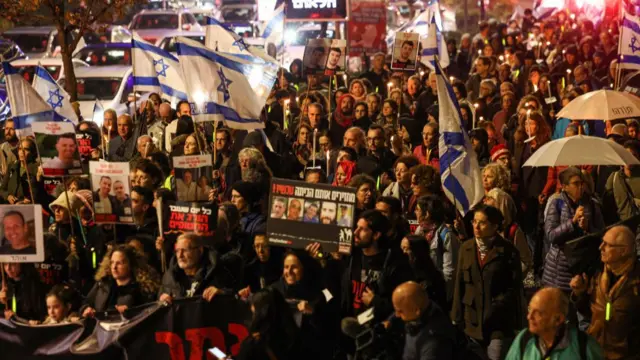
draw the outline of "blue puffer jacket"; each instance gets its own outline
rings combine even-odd
[[[576,203],[571,200],[565,192],[562,192],[559,197],[552,199],[547,212],[544,223],[545,229],[545,247],[549,249],[544,262],[544,268],[542,280],[542,284],[546,286],[556,287],[566,291],[571,291],[569,284],[572,276],[569,270],[569,263],[562,249],[566,242],[580,237],[586,234],[583,230],[573,223],[572,219],[578,206],[581,205],[585,207],[584,214],[587,219],[589,233],[598,231],[604,228],[604,223],[599,204],[588,195],[583,196],[581,200]]]

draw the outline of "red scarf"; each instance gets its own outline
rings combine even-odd
[[[341,105],[343,100],[348,97],[352,99],[354,104],[355,109],[355,100],[353,96],[349,94],[345,94],[338,98],[335,111],[334,112],[334,118],[337,124],[344,128],[348,128],[352,126],[354,118],[352,109],[352,115],[347,116],[342,113]]]

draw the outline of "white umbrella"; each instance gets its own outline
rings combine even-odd
[[[567,118],[573,120],[601,120],[606,121],[636,117],[640,117],[640,98],[630,93],[611,90],[599,90],[586,93],[574,99],[557,114],[557,118]]]
[[[551,167],[558,166],[601,165],[638,165],[640,162],[628,151],[622,146],[610,140],[596,137],[581,135],[577,135],[552,141],[544,145],[533,154],[526,162],[523,166],[540,167],[547,166]]]

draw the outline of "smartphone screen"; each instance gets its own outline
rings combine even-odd
[[[224,359],[228,356],[218,348],[216,347],[215,347],[208,350],[209,352],[210,353],[218,359]]]

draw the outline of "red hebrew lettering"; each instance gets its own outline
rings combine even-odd
[[[244,325],[240,324],[233,323],[229,323],[228,328],[228,332],[236,336],[238,340],[238,342],[230,347],[230,352],[232,356],[236,356],[239,352],[241,343],[249,334],[247,329]]]
[[[186,330],[185,335],[186,340],[192,344],[190,346],[191,350],[189,360],[202,360],[204,341],[206,338],[211,342],[211,347],[217,347],[222,351],[226,353],[226,347],[224,335],[221,330],[215,327],[209,327],[205,328],[195,328]]]
[[[181,339],[178,335],[171,332],[156,332],[155,337],[157,343],[162,344],[168,344],[170,353],[171,360],[185,360],[184,347]]]

